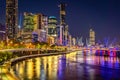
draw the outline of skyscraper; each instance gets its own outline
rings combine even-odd
[[[57,35],[57,28],[56,30],[57,26],[57,20],[55,16],[50,16],[48,20],[48,35],[51,36],[56,37]]]
[[[9,40],[15,40],[17,36],[18,20],[18,0],[6,0],[6,38]]]
[[[65,11],[66,4],[64,3],[62,3],[59,5],[60,9],[60,24],[62,27],[62,42],[64,46],[65,44],[65,47],[68,43],[68,25],[66,23],[66,9]]]
[[[60,25],[66,25],[65,20],[66,22],[66,9],[65,11],[66,4],[64,3],[62,3],[59,5],[60,9]]]
[[[90,31],[89,37],[90,41],[90,46],[95,45],[95,33],[91,28]]]
[[[53,44],[57,43],[57,35],[58,37],[57,32],[57,20],[55,16],[50,16],[48,19],[48,37],[51,39],[53,39],[52,43],[53,41],[52,45]]]

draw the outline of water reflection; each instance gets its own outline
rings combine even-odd
[[[52,56],[42,57],[35,58],[23,61],[16,64],[11,68],[11,72],[15,75],[21,80],[120,80],[119,73],[120,75],[120,58],[114,57],[110,57],[94,56],[90,55],[86,56],[83,55],[83,52],[79,51],[81,52],[75,52],[65,55]]]

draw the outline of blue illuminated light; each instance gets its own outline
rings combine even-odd
[[[57,18],[55,16],[51,16],[48,18]]]

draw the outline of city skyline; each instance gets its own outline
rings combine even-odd
[[[116,0],[75,0],[77,1],[69,0],[0,0],[0,58],[0,80],[80,80],[78,79],[87,80],[120,80],[120,35],[120,15],[119,17],[120,11],[120,1]]]
[[[69,26],[69,31],[72,36],[78,37],[83,36],[85,39],[85,37],[89,37],[89,29],[91,28],[96,32],[96,36],[97,40],[100,39],[100,40],[106,37],[115,38],[113,37],[119,38],[119,34],[120,34],[119,30],[120,22],[119,18],[120,18],[119,14],[120,12],[120,4],[119,6],[120,1],[116,0],[100,0],[96,1],[92,0],[92,1],[87,0],[83,1],[75,1],[77,2],[70,0],[62,0],[59,2],[60,1],[55,0],[49,1],[50,0],[43,1],[45,0],[36,0],[36,2],[32,0],[28,2],[26,1],[19,1],[19,14],[25,12],[40,13],[44,13],[45,15],[52,16],[56,16],[59,21],[59,8],[58,6],[60,2],[64,2],[67,4],[66,11],[66,21]],[[5,22],[5,2],[4,0],[0,0],[0,9],[4,12],[0,12],[0,21],[3,25]],[[49,7],[48,5],[49,2]],[[30,6],[33,5],[35,6]]]

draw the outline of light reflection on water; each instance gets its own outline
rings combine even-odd
[[[21,80],[120,80],[120,75],[119,77],[120,71],[120,58],[113,57],[109,57],[91,56],[83,56],[83,54],[80,50],[80,52],[74,52],[69,54],[63,55],[52,56],[40,57],[26,60],[18,63],[13,66],[12,65],[11,72],[14,74]]]

